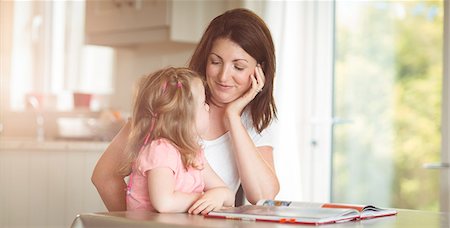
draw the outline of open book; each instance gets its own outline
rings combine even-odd
[[[273,206],[285,206],[299,208],[332,208],[349,209],[353,209],[357,210],[360,214],[359,219],[366,219],[378,217],[394,215],[397,214],[397,211],[393,209],[384,209],[369,205],[344,204],[334,203],[326,203],[304,202],[289,201],[267,200],[260,200],[256,205]]]
[[[224,208],[216,211],[212,211],[205,215],[207,217],[216,218],[235,219],[261,221],[279,222],[284,223],[290,223],[309,224],[316,225],[343,222],[354,220],[393,215],[397,213],[395,210],[375,208],[371,206],[367,207],[356,205],[328,204],[312,203],[285,201],[263,200],[257,203],[257,205],[246,205],[238,207]],[[365,210],[364,208],[370,208]]]

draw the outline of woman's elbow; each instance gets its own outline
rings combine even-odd
[[[277,185],[270,189],[266,189],[266,191],[259,193],[261,194],[253,195],[249,195],[247,198],[247,199],[251,204],[255,204],[260,200],[271,200],[275,199],[275,198],[279,192],[280,188],[280,187],[277,183]]]
[[[235,202],[236,198],[234,193],[230,190],[227,187],[227,192],[225,194],[226,196],[224,201],[223,206],[227,207],[231,207],[235,206]]]
[[[92,182],[94,186],[98,187],[102,185],[109,177],[108,176],[110,175],[104,174],[106,173],[100,171],[96,169],[95,168],[91,176],[91,182]]]
[[[94,171],[91,176],[91,182],[92,182],[94,186],[98,187],[99,186],[101,181],[104,178],[99,177],[99,176],[98,172]]]
[[[123,177],[119,175],[114,175],[113,172],[105,172],[101,170],[99,170],[95,169],[91,176],[91,181],[93,184],[98,190],[99,186],[100,188],[106,185],[108,185],[108,183],[118,183],[119,181],[123,181]]]

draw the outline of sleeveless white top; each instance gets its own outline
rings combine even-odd
[[[202,140],[205,156],[213,170],[218,174],[231,190],[236,193],[240,185],[240,181],[232,147],[231,140],[229,132],[226,132],[225,134],[214,140]],[[253,126],[251,116],[245,111],[241,118],[243,124],[249,134],[249,135],[257,147],[262,146],[272,146],[273,148],[272,124],[269,126],[259,134]]]

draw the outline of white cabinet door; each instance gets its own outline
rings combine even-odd
[[[169,34],[169,2],[162,0],[105,0],[101,1],[95,0],[86,0],[86,43],[90,44],[105,45],[128,45],[137,43],[168,40]]]
[[[73,150],[69,151],[42,150],[1,150],[0,155],[0,227],[69,227],[76,215],[80,213],[107,211],[102,201],[90,179],[94,167],[102,152],[98,151]]]
[[[200,39],[203,32],[212,19],[229,9],[246,6],[251,9],[254,4],[249,4],[242,0],[216,0],[212,1],[194,0],[174,0],[170,1],[162,0],[86,0],[86,43],[91,44],[111,46],[131,45],[143,43],[171,41],[189,43],[197,43]]]
[[[212,19],[226,11],[226,10],[242,6],[241,1],[234,0],[228,1],[207,1],[191,0],[189,1],[177,0],[172,1],[171,14],[170,38],[174,41],[193,43],[199,42],[204,31]]]

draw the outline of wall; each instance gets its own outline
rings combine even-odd
[[[140,77],[166,66],[174,66],[176,67],[187,66],[189,60],[195,48],[195,44],[187,44],[171,42],[167,42],[163,43],[156,43],[128,48],[118,48],[117,51],[115,72],[116,72],[114,84],[115,92],[112,96],[111,101],[111,106],[124,111],[131,111],[133,88],[135,83]]]

